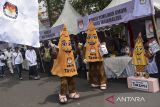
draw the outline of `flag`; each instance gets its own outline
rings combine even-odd
[[[153,14],[155,14],[155,11],[152,0],[133,0],[134,4],[133,16],[139,17],[142,16],[147,16]]]
[[[0,3],[0,41],[4,41],[6,42],[20,44],[27,45],[35,47],[40,47],[39,38],[39,32],[38,15],[38,0],[1,0]]]

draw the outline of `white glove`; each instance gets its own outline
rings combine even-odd
[[[87,60],[85,59],[82,61],[86,64],[87,64]]]
[[[51,47],[55,47],[55,43],[54,45],[51,41],[49,44]]]

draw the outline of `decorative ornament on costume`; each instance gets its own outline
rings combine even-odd
[[[133,53],[132,62],[132,64],[136,66],[136,71],[137,71],[135,75],[136,76],[141,76],[139,75],[146,77],[144,78],[149,78],[149,76],[145,71],[145,67],[148,63],[148,60],[146,56],[145,55],[145,50],[143,44],[143,40],[141,36],[141,33],[139,33],[138,38],[137,36],[136,42]]]
[[[73,62],[71,57],[68,57],[67,59],[67,63],[69,64],[73,64],[71,63]]]
[[[96,54],[96,50],[94,46],[91,46],[90,53],[92,54]]]

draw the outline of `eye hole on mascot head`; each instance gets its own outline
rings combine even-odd
[[[136,51],[137,55],[139,55],[143,52],[143,48],[140,46],[138,47],[136,47]]]
[[[69,41],[63,40],[62,43],[62,48],[64,51],[69,50],[73,49],[72,48],[71,45],[71,41]]]

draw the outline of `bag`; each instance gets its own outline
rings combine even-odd
[[[46,62],[50,62],[51,61],[50,48],[46,49],[45,47],[44,57],[43,55],[43,60]]]

